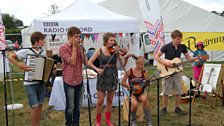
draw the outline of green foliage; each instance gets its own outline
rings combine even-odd
[[[216,11],[210,11],[213,13],[220,16],[224,17],[224,11],[223,11],[220,13]]]
[[[220,14],[220,16],[223,16],[224,18],[224,12],[223,10]]]
[[[2,19],[6,29],[6,33],[5,31],[6,34],[15,33],[19,33],[22,31],[18,28],[21,27],[23,26],[23,22],[20,20],[14,17],[13,15],[11,16],[8,14],[2,14]]]

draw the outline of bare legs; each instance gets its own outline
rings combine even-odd
[[[106,102],[107,100],[106,107],[106,111],[105,115],[106,117],[106,121],[107,125],[112,126],[113,126],[113,125],[110,120],[112,108],[112,103],[114,95],[114,91],[108,91],[107,94]],[[97,118],[96,116],[97,120],[97,126],[100,126],[101,119],[101,115],[104,101],[104,97],[106,96],[106,93],[101,91],[97,91],[97,98],[98,96],[97,103],[97,111],[96,109],[97,113]]]
[[[41,105],[31,108],[31,122],[32,126],[40,126],[41,115],[42,111],[42,105]]]

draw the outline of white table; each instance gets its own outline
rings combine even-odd
[[[51,94],[50,98],[49,103],[50,106],[54,106],[55,108],[55,110],[64,110],[65,108],[65,103],[66,103],[64,90],[62,77],[56,77],[55,81],[53,85]],[[91,97],[92,102],[91,106],[96,106],[97,100],[96,87],[96,83],[97,79],[89,79],[89,85],[90,91],[92,98]],[[82,106],[84,107],[88,107],[88,103],[86,87],[86,80],[84,80],[85,91],[84,93]],[[115,91],[115,96],[113,100],[113,106],[117,106],[119,105],[118,96],[118,90]],[[123,103],[124,96],[126,96],[127,90],[121,87],[121,93],[120,100],[122,105]],[[105,101],[104,104],[106,103],[106,100],[103,101]]]

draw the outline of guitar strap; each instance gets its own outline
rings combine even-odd
[[[34,48],[31,48],[31,50],[38,58],[44,50],[41,48],[38,54],[35,50],[32,49]]]

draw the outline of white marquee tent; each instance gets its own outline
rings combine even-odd
[[[181,0],[159,0],[161,16],[164,24],[165,32],[169,32],[175,29],[179,29],[184,32],[224,32],[224,18],[214,14],[210,12],[195,6]],[[106,8],[116,13],[132,17],[139,19],[140,25],[141,23],[140,28],[141,33],[146,31],[141,12],[138,4],[138,0],[107,0],[100,3],[99,3],[101,6]]]
[[[183,32],[220,32],[224,33],[224,18],[205,10],[190,4],[184,1],[180,0],[159,0],[161,16],[164,24],[165,40],[166,42],[170,42],[171,40],[170,36],[170,32],[174,30],[174,29],[178,29],[182,31]],[[139,19],[140,27],[140,32],[146,32],[145,26],[144,24],[142,15],[138,4],[138,0],[107,0],[100,3],[99,3],[101,6],[106,8],[116,13],[132,17]],[[217,51],[209,51],[208,54],[209,52],[211,58],[208,60],[215,61],[224,61],[224,51],[219,51],[215,50]]]
[[[23,41],[22,43],[24,47],[31,46],[30,41],[30,37],[31,33],[35,31],[39,31],[47,35],[45,40],[46,42],[45,49],[49,49],[53,50],[53,53],[56,54],[58,53],[58,49],[60,45],[67,41],[67,28],[71,26],[76,26],[80,28],[83,33],[103,33],[107,32],[120,33],[124,33],[139,32],[139,24],[137,19],[135,18],[121,15],[104,8],[97,4],[89,0],[77,0],[62,11],[50,16],[43,18],[39,19],[35,19],[32,25],[28,28],[22,30],[22,37]],[[96,43],[91,41],[91,39],[85,39],[84,47],[87,49],[94,46],[96,48],[102,45],[102,36],[100,35],[98,39],[101,41]],[[132,45],[136,47],[134,50],[139,54],[140,50],[136,45]],[[52,40],[52,34],[57,34],[54,40]],[[138,46],[138,41],[135,42]]]
[[[66,34],[66,31],[68,27],[72,26],[76,26],[80,28],[83,33],[103,33],[107,32],[120,33],[125,33],[138,32],[139,30],[137,19],[132,17],[124,16],[108,10],[93,2],[89,0],[77,0],[62,11],[50,16],[43,18],[34,20],[34,29],[35,31],[39,31],[46,34]]]
[[[107,0],[98,4],[104,8],[101,8],[94,3],[88,0],[78,0],[62,11],[55,15],[40,19],[35,19],[34,24],[35,30],[44,31],[44,22],[48,22],[55,21],[61,22],[67,19],[67,27],[63,24],[59,26],[64,28],[63,30],[69,26],[73,22],[77,27],[77,25],[84,30],[91,30],[91,33],[98,32],[106,32],[104,31],[96,30],[94,25],[93,29],[92,26],[96,21],[104,21],[104,23],[100,23],[100,25],[96,24],[106,31],[117,32],[135,32],[133,31],[145,32],[146,31],[142,16],[139,7],[137,0]],[[221,17],[181,0],[159,0],[160,6],[161,17],[162,17],[164,23],[165,33],[169,33],[175,29],[179,29],[184,32],[224,32],[224,18]],[[212,60],[217,61],[224,60],[224,56],[223,51],[213,51],[213,55],[214,55]],[[80,22],[84,23],[88,23],[92,25],[81,26]],[[117,17],[118,19],[116,21],[109,19],[112,17]],[[127,19],[131,19],[131,23],[124,23]],[[53,27],[45,26],[47,31]],[[170,41],[170,37],[166,37],[166,42]],[[46,23],[45,25],[52,25],[55,23]],[[105,8],[109,10],[115,12],[108,12]],[[115,16],[106,16],[110,14]],[[76,21],[80,23],[75,24]],[[122,16],[120,16],[125,15],[129,17]],[[77,16],[79,18],[73,18]],[[132,26],[126,26],[130,24]],[[30,32],[33,30],[29,30],[29,34]],[[51,34],[52,32],[46,32]],[[121,14],[121,15],[118,15],[116,13]],[[93,21],[94,17],[96,19]],[[109,22],[112,24],[107,24]],[[55,31],[56,29],[60,27],[56,27]],[[215,57],[220,56],[217,58]],[[223,54],[223,56],[220,55]]]

